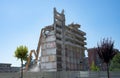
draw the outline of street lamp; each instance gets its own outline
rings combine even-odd
[[[81,66],[82,62],[80,59],[80,71],[81,69],[82,64]]]

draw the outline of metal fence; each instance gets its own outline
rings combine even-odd
[[[98,72],[84,71],[62,71],[58,72],[28,72],[24,73],[24,77],[22,78],[107,78],[107,72],[103,71]],[[0,78],[20,78],[20,72],[18,73],[0,73]],[[110,72],[110,78],[120,78],[120,72]]]

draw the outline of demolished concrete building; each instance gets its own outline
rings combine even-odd
[[[67,26],[66,24],[65,26],[65,19],[64,10],[60,13],[56,11],[55,7],[54,9],[54,21],[53,25],[47,26],[44,28],[43,29],[45,30],[40,33],[42,34],[41,41],[41,50],[40,65],[41,71],[77,71],[84,70],[84,60],[85,54],[84,52],[86,48],[85,46],[86,44],[85,39],[86,41],[85,35],[87,34],[79,29],[81,25],[73,23]]]

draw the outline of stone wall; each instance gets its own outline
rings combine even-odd
[[[80,72],[76,71],[69,71],[67,72],[63,71],[61,72],[30,72],[24,73],[24,77],[22,78],[107,78],[107,72],[95,72],[81,71]],[[0,78],[20,78],[20,72],[18,73],[0,73]],[[120,73],[119,75],[120,72],[110,72],[110,77],[113,78],[120,78]]]

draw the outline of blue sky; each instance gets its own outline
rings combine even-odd
[[[53,8],[56,7],[59,12],[61,12],[63,8],[65,11],[66,21],[66,25],[70,24],[72,22],[76,23],[81,24],[81,30],[85,31],[87,33],[86,38],[87,36],[87,41],[86,39],[87,44],[86,47],[89,48],[95,47],[100,40],[105,37],[105,38],[108,37],[115,41],[115,48],[119,49],[120,51],[120,37],[119,33],[120,27],[120,0],[0,0],[0,52],[1,54],[0,59],[0,63],[10,63],[14,66],[20,66],[20,61],[17,60],[14,56],[14,52],[17,46],[21,45],[25,45],[28,46],[29,51],[32,49],[36,49],[41,28],[42,28],[45,26],[53,24]]]

